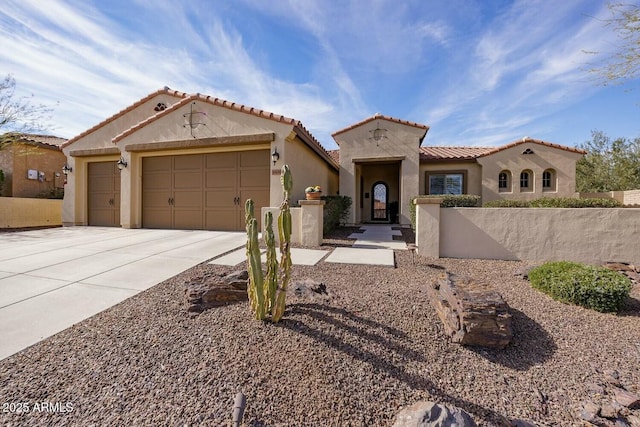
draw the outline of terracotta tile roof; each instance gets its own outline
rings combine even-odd
[[[498,147],[494,147],[491,151],[484,153],[478,157],[489,155],[526,143],[533,143],[555,148],[563,150],[580,154],[586,154],[588,153],[584,150],[572,147],[565,146],[558,144],[548,142],[527,137],[522,138],[522,139],[506,145]]]
[[[62,148],[97,130],[98,129],[113,121],[146,102],[159,94],[168,94],[180,98],[185,98],[188,94],[171,89],[166,86],[164,88],[156,91],[148,95],[115,114],[87,130],[69,140],[61,146]]]
[[[338,149],[334,150],[328,150],[328,154],[333,158],[336,163],[339,164],[340,156],[340,150]]]
[[[359,122],[337,131],[332,134],[332,138],[333,137],[358,127],[375,120],[380,119],[386,120],[392,122],[414,127],[425,130],[425,134],[429,130],[429,126],[422,124],[417,123],[388,116],[377,113],[376,114]]]
[[[420,160],[472,160],[487,152],[491,151],[496,147],[469,147],[447,146],[426,146],[424,147],[420,147]]]
[[[34,142],[39,144],[46,145],[54,147],[59,148],[67,141],[67,139],[50,135],[32,134],[26,134],[19,133],[11,135],[13,141]],[[3,137],[9,136],[7,133]]]
[[[153,115],[126,130],[114,137],[112,141],[116,143],[131,134],[175,110],[193,101],[202,101],[217,106],[278,122],[292,125],[294,130],[302,140],[329,163],[333,167],[337,170],[339,166],[315,137],[306,129],[302,123],[298,120],[259,109],[232,102],[222,99],[197,93],[192,95],[185,95],[184,99]]]

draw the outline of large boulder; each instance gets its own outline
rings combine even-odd
[[[420,401],[403,409],[397,414],[393,427],[476,427],[476,424],[468,413],[461,409],[454,406],[436,403],[428,401]]]
[[[512,324],[512,318],[507,305],[500,294],[489,284],[466,277],[460,277],[445,271],[433,285],[430,291],[430,299],[439,317],[443,323],[445,332],[454,342],[466,345],[496,348],[503,348],[507,346],[513,337]]]
[[[189,305],[188,312],[199,313],[210,308],[217,307],[234,303],[248,300],[247,285],[248,287],[248,274],[246,270],[240,270],[224,275],[215,275],[199,277],[187,283],[185,293]]]

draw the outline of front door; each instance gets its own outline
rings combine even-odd
[[[372,216],[371,214],[372,221],[388,221],[389,219],[388,213],[389,197],[389,192],[388,185],[383,182],[376,182],[372,188]]]

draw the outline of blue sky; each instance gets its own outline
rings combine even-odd
[[[610,52],[618,43],[615,35],[600,21],[610,16],[604,1],[578,0],[507,1],[503,0],[367,0],[357,1],[335,0],[101,0],[3,0],[0,10],[0,75],[13,74],[19,95],[34,95],[33,101],[55,105],[53,133],[65,137],[74,136],[152,92],[165,86],[190,93],[202,93],[297,118],[329,149],[337,148],[330,134],[376,113],[430,125],[424,145],[500,146],[526,136],[571,146],[590,140],[591,130],[601,130],[613,137],[640,137],[640,83],[637,79],[622,86],[599,86],[587,69],[599,56],[585,55],[584,51]]]

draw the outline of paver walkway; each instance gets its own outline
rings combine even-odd
[[[325,262],[357,264],[395,266],[393,250],[406,250],[407,248],[405,241],[394,240],[394,236],[400,236],[403,234],[398,230],[393,230],[391,225],[384,225],[373,224],[361,226],[362,233],[353,233],[348,238],[357,238],[352,247],[344,247],[335,248],[331,255],[327,258]]]

